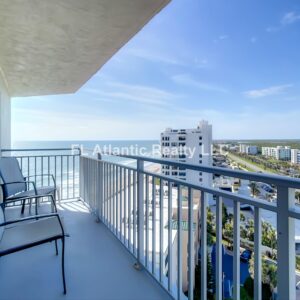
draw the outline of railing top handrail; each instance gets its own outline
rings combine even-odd
[[[159,164],[180,167],[191,170],[206,172],[207,173],[223,175],[230,177],[248,180],[251,181],[262,182],[272,184],[278,186],[284,186],[292,188],[300,189],[300,179],[296,179],[291,177],[263,173],[247,172],[239,170],[235,170],[218,167],[201,165],[195,165],[182,162],[177,162],[172,160],[166,159],[150,158],[152,157],[141,156],[122,154],[107,154],[105,155],[116,156],[136,160],[140,160]]]
[[[25,148],[7,149],[0,149],[0,152],[31,152],[48,151],[77,151],[79,152],[75,155],[80,155],[81,153],[81,149],[78,147],[74,147],[76,148]]]

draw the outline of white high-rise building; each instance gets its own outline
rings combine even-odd
[[[291,163],[296,164],[300,164],[300,150],[298,149],[291,149]]]
[[[262,155],[270,157],[273,157],[278,160],[282,160],[287,161],[291,160],[291,151],[290,147],[286,146],[285,147],[281,146],[276,146],[278,147],[262,147]]]
[[[212,126],[205,120],[199,122],[199,125],[194,129],[175,129],[167,128],[161,135],[162,158],[164,158],[195,165],[199,165],[212,166]],[[212,174],[169,166],[164,165],[162,168],[162,173],[167,176],[171,176],[180,179],[188,181],[190,183],[199,184],[207,186],[212,186]]]

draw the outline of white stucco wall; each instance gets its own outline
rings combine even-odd
[[[6,85],[3,77],[1,71],[0,74],[0,149],[3,148],[10,148],[11,146],[11,105],[10,98],[8,94]]]

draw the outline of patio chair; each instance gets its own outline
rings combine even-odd
[[[28,217],[11,220],[6,221],[4,210],[5,203],[3,201],[0,205],[0,257],[5,256],[20,251],[36,246],[54,241],[56,250],[56,255],[58,255],[57,241],[62,240],[62,273],[64,294],[66,294],[65,270],[64,265],[65,243],[65,236],[67,236],[64,231],[64,227],[61,219],[55,208],[55,213],[36,215]],[[50,197],[51,201],[54,202],[53,195],[38,195],[33,198]],[[23,199],[29,200],[32,197],[27,197]],[[11,200],[12,201],[19,201],[19,199]]]
[[[24,177],[23,175],[17,159],[14,157],[0,157],[0,177],[2,181],[1,185],[3,197],[3,201],[7,203],[11,201],[22,198],[29,197],[31,205],[33,199],[36,205],[35,204],[36,215],[38,212],[38,198],[32,196],[36,195],[53,195],[54,203],[52,206],[52,213],[54,211],[54,207],[56,204],[56,184],[54,176],[51,174],[45,174],[35,175]],[[51,177],[53,182],[53,186],[41,187],[37,188],[35,182],[30,180],[30,178],[35,177],[40,177],[43,176]],[[24,214],[25,204],[26,200],[22,200],[22,204],[23,202],[21,213]]]

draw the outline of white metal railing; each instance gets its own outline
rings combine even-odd
[[[254,246],[254,300],[262,299],[261,281],[262,275],[262,255],[261,210],[267,210],[273,212],[277,218],[277,293],[278,299],[296,299],[295,268],[295,219],[300,219],[300,213],[294,204],[294,189],[300,189],[300,180],[287,177],[240,171],[214,167],[198,166],[171,161],[133,156],[123,156],[137,161],[137,167],[132,167],[88,157],[80,156],[80,197],[87,202],[94,213],[113,233],[128,250],[136,257],[138,266],[143,266],[169,293],[174,299],[182,299],[187,296],[189,300],[194,298],[195,280],[195,241],[197,237],[193,232],[198,229],[193,228],[195,218],[200,214],[201,271],[201,299],[207,299],[207,199],[210,194],[216,199],[216,254],[215,289],[216,299],[222,299],[223,291],[222,283],[223,279],[222,260],[222,203],[224,198],[233,200],[234,208],[233,257],[233,299],[240,299],[240,204],[250,204],[254,209],[254,225],[255,229]],[[149,162],[180,167],[204,172],[271,184],[277,188],[277,202],[273,203],[205,186],[196,185],[185,181],[150,172],[144,169],[144,162]],[[182,288],[183,279],[187,275],[188,288],[184,295]],[[198,203],[199,212],[195,211],[194,206],[195,196],[199,192]],[[182,259],[187,246],[187,263]],[[187,237],[184,231],[184,218],[187,222]],[[175,215],[178,228],[172,228]],[[182,243],[187,238],[187,245]]]
[[[0,156],[12,156],[17,158],[24,177],[30,176],[35,183],[37,187],[41,187],[53,184],[51,180],[50,176],[39,176],[49,174],[53,175],[59,192],[59,200],[65,200],[79,197],[79,163],[80,149],[60,148],[46,148],[42,149],[0,149]]]

